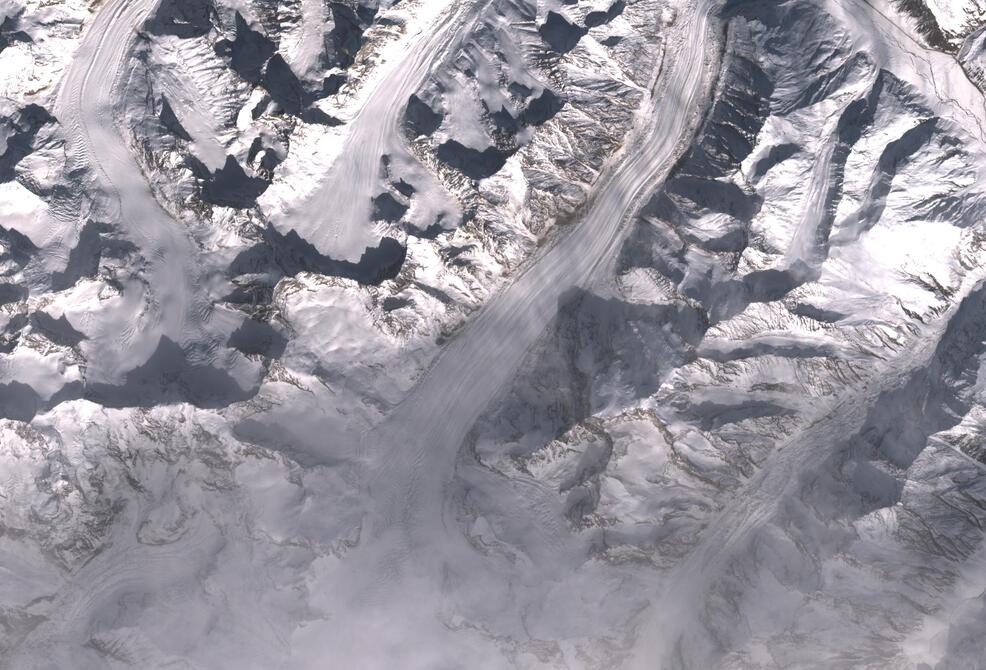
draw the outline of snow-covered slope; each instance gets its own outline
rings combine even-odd
[[[870,0],[111,0],[56,3],[9,0],[0,3],[0,668],[64,668],[572,668],[977,667],[982,661],[986,401],[978,371],[986,358],[984,8],[973,2]]]

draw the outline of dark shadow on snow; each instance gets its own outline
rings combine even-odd
[[[209,365],[198,364],[189,360],[184,351],[174,342],[162,336],[157,349],[147,362],[127,373],[124,383],[119,385],[105,384],[92,384],[86,387],[83,395],[87,399],[107,407],[119,408],[130,407],[149,407],[169,403],[187,402],[201,408],[217,408],[250,398],[255,394],[255,389],[243,389],[225,371]]]
[[[363,284],[375,285],[397,276],[406,257],[406,248],[393,238],[383,237],[378,247],[367,248],[358,262],[341,261],[322,254],[312,245],[303,239],[293,230],[284,235],[269,225],[263,232],[264,242],[241,252],[232,262],[229,272],[233,277],[245,274],[279,274],[292,277],[300,272],[308,272],[351,279]]]

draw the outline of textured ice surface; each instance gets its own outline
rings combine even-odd
[[[0,0],[0,668],[981,668],[986,617],[986,387],[978,375],[986,358],[984,4],[938,0],[257,0]]]

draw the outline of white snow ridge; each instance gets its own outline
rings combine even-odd
[[[986,669],[986,0],[0,0],[0,669],[517,670]]]

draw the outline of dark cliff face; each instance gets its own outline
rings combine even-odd
[[[20,161],[34,151],[38,134],[44,126],[56,123],[56,119],[42,106],[31,103],[18,108],[12,101],[3,101],[0,110],[0,130],[5,138],[3,150],[0,154],[0,183],[12,181],[16,175],[15,169]]]

